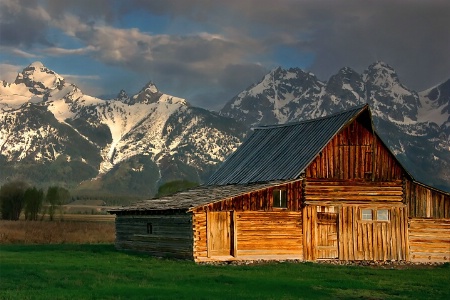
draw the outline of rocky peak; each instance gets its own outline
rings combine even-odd
[[[390,89],[396,84],[400,84],[398,76],[393,68],[387,64],[381,61],[378,61],[368,67],[368,68],[364,73],[364,78],[366,82],[370,82],[385,89]]]
[[[116,99],[124,103],[129,103],[130,99],[129,95],[127,94],[125,90],[121,89],[117,96],[116,95]]]
[[[64,85],[64,78],[55,72],[51,70],[46,67],[40,62],[34,62],[25,68],[22,72],[18,74],[14,83],[17,84],[24,84],[28,87],[30,92],[37,95],[43,95],[54,89],[61,89]]]
[[[163,95],[158,89],[154,83],[150,81],[140,92],[132,97],[129,102],[130,104],[139,103],[148,104],[157,102],[162,95]]]

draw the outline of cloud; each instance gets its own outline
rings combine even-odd
[[[75,80],[100,80],[101,78],[100,76],[96,75],[84,75],[66,74],[60,74],[62,77],[70,81],[71,82]]]
[[[38,1],[34,0],[2,0],[0,3],[0,42],[3,46],[30,47],[36,43],[49,46],[52,43],[47,39],[48,22],[50,21],[50,17],[43,7],[38,5]]]
[[[279,65],[292,65],[292,61],[303,63],[299,67],[307,68],[325,81],[343,66],[349,66],[361,72],[376,60],[383,60],[395,68],[401,79],[408,87],[419,90],[429,87],[450,77],[450,58],[447,52],[450,44],[450,2],[444,0],[412,1],[392,0],[348,0],[344,1],[288,0],[230,0],[226,1],[196,0],[189,1],[181,0],[150,1],[138,0],[121,1],[93,0],[72,1],[68,0],[27,1],[0,0],[0,45],[17,48],[16,55],[36,53],[42,53],[53,56],[79,55],[96,60],[106,65],[127,69],[143,77],[142,81],[154,80],[163,91],[183,97],[190,95],[199,102],[210,101],[212,106],[260,79],[267,70]],[[127,28],[123,25],[138,12],[149,16],[148,22],[133,23],[137,28]],[[168,20],[166,25],[159,27],[150,21],[155,17]],[[297,55],[306,59],[295,59]],[[64,43],[70,39],[69,46]],[[61,31],[66,36],[60,37]]]
[[[249,52],[247,46],[255,43],[248,39],[247,43],[239,43],[223,35],[201,32],[183,36],[160,34],[152,35],[136,28],[126,29],[117,28],[107,25],[86,24],[74,16],[68,15],[65,17],[54,21],[55,26],[82,42],[86,47],[72,50],[57,48],[50,48],[45,51],[54,55],[69,54],[87,54],[107,64],[123,67],[150,77],[154,82],[161,82],[164,88],[182,93],[188,93],[192,90],[199,90],[206,86],[221,89],[223,85],[231,86],[230,81],[226,77],[230,70],[240,65],[239,80],[233,80],[240,86],[248,86],[254,78],[253,74],[258,70],[258,79],[263,75],[261,65],[245,62]],[[243,74],[249,74],[253,76],[244,78]],[[255,53],[262,52],[256,49]]]
[[[275,47],[287,47],[298,51],[298,55],[311,54],[314,59],[309,69],[325,80],[343,66],[349,66],[361,71],[376,60],[383,60],[392,65],[398,72],[401,79],[411,88],[420,89],[428,87],[450,76],[450,59],[448,52],[450,41],[450,1],[441,0],[419,1],[386,0],[368,1],[353,0],[341,1],[327,0],[323,1],[309,0],[300,1],[282,0],[278,1],[266,0],[239,0],[219,1],[197,0],[190,3],[182,0],[150,1],[135,0],[130,7],[137,7],[157,15],[168,15],[174,18],[183,18],[200,23],[211,28],[232,31],[238,29],[240,34],[260,41],[256,46],[264,50],[268,57]],[[241,38],[235,41],[245,40]]]
[[[54,56],[76,55],[84,55],[95,50],[95,48],[91,46],[86,47],[74,49],[68,49],[57,47],[50,47],[43,50],[42,51],[47,54]]]
[[[6,64],[2,63],[1,65],[0,63],[0,72],[1,76],[0,80],[3,80],[9,83],[10,83],[14,82],[16,78],[18,73],[23,69],[23,66],[14,65],[10,64]]]
[[[14,56],[28,59],[37,58],[40,56],[14,47],[12,47],[0,46],[0,50],[5,53],[9,53],[13,55]]]

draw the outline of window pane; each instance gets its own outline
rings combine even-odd
[[[278,190],[273,190],[273,207],[286,208],[287,206],[287,192],[286,190],[282,190],[276,189]]]
[[[285,208],[287,207],[287,192],[288,191],[284,190],[279,191],[281,192],[280,207]]]
[[[387,209],[381,209],[383,210],[378,210],[377,213],[377,220],[382,221],[387,221],[389,220],[389,216],[388,211]]]
[[[370,220],[374,219],[372,217],[372,209],[362,209],[362,220]]]

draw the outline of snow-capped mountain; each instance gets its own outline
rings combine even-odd
[[[179,178],[201,181],[213,170],[216,164],[224,160],[240,143],[245,131],[244,126],[233,120],[209,111],[190,106],[185,99],[161,93],[153,83],[149,83],[137,94],[130,97],[122,90],[116,99],[103,100],[83,94],[80,89],[37,61],[24,69],[13,83],[0,82],[0,164],[1,170],[0,183],[10,176],[20,177],[32,182],[62,183],[73,187],[83,180],[82,189],[107,189],[111,191],[150,195],[155,192],[158,183]]]
[[[324,116],[363,103],[370,103],[377,131],[403,164],[418,180],[450,191],[450,80],[419,93],[409,89],[401,83],[393,68],[382,62],[374,63],[361,74],[347,67],[340,70],[327,81],[321,81],[313,74],[297,68],[287,69],[277,68],[266,75],[262,80],[229,101],[219,113],[193,107],[184,99],[164,94],[151,81],[137,94],[129,95],[122,89],[114,99],[104,100],[86,95],[76,86],[65,81],[63,77],[36,61],[24,69],[12,84],[0,80],[0,185],[14,176],[39,185],[61,184],[79,191],[103,191],[114,193],[153,195],[160,183],[176,179],[203,181],[239,144],[252,125],[284,123]]]
[[[369,66],[362,75],[347,67],[340,70],[326,82],[320,80],[313,74],[297,68],[285,69],[278,68],[270,72],[259,82],[239,94],[228,102],[219,113],[224,116],[233,117],[251,126],[265,124],[279,124],[328,115],[359,104],[368,103],[374,116],[375,125],[381,137],[389,146],[405,167],[413,173],[414,177],[424,182],[450,190],[450,80],[428,90],[418,93],[409,89],[401,83],[394,69],[383,62],[377,62]]]

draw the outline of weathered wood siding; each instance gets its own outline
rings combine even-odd
[[[385,182],[360,181],[338,180],[325,180],[327,179],[317,180],[310,179],[305,180],[304,195],[304,199],[307,204],[321,203],[325,205],[334,201],[377,202],[401,202],[403,199],[403,190],[402,181],[398,180]]]
[[[155,256],[193,259],[193,247],[192,214],[185,214],[164,215],[160,214],[156,215],[116,215],[116,238],[115,245],[117,249],[144,252]]]
[[[194,254],[193,256],[195,261],[200,261],[208,258],[207,230],[207,213],[203,211],[198,212],[193,212],[193,229],[194,241],[193,250]]]
[[[407,208],[403,205],[395,206],[369,205],[371,206],[344,205],[340,208],[339,217],[339,259],[344,260],[408,260],[408,235]],[[361,219],[361,209],[373,209],[375,210],[388,209],[389,213],[389,221],[376,221],[378,220],[367,221]]]
[[[415,218],[450,219],[450,195],[423,185],[407,180],[405,186],[405,200],[408,205],[409,211],[409,217]]]
[[[208,212],[198,212],[194,213],[193,221],[194,233],[194,260],[198,262],[212,260],[237,260],[260,259],[303,259],[302,230],[302,221],[301,212],[278,211],[276,212],[252,211],[243,211],[239,212],[230,212],[230,215],[233,220],[231,228],[234,232],[230,233],[230,241],[231,249],[229,255],[212,253],[208,247],[211,247],[208,241],[208,226],[215,226],[213,225],[207,225],[208,216]],[[210,221],[215,219],[210,215]]]
[[[436,219],[425,219],[415,218],[408,221],[410,222],[409,232],[410,255],[411,261],[420,262],[426,262],[430,261],[435,262],[450,262],[450,220]]]
[[[232,226],[230,236],[231,254],[229,258],[224,257],[220,259],[249,259],[257,257],[266,259],[273,258],[294,258],[299,259],[303,256],[301,218],[302,200],[302,179],[292,182],[256,191],[208,204],[195,210],[193,218],[194,246],[194,257],[195,261],[213,260],[208,242],[208,228],[216,228],[216,226],[208,223],[208,212],[230,212]],[[273,189],[285,189],[287,193],[287,208],[273,208]],[[209,221],[214,222],[211,215]]]
[[[401,180],[403,175],[403,169],[397,162],[395,158],[385,146],[382,141],[362,124],[363,120],[357,119],[333,138],[330,142],[316,158],[306,169],[306,178],[313,178],[350,180],[367,179],[378,181],[384,181]]]
[[[205,211],[270,211],[277,210],[277,208],[273,208],[273,189],[287,189],[287,206],[286,210],[293,211],[297,211],[301,210],[302,184],[302,179],[285,184],[279,185],[265,189],[254,191],[235,197],[231,197],[218,202],[210,203],[198,209]]]
[[[335,207],[337,215],[337,220],[338,258],[341,260],[408,260],[408,235],[406,207],[400,203],[385,205],[374,203],[369,205],[365,204],[359,204],[343,203]],[[335,250],[334,243],[330,243],[334,238],[334,232],[329,230],[327,231],[320,230],[320,213],[316,211],[321,206],[309,205],[304,209],[303,216],[304,232],[303,239],[305,260],[330,259]],[[361,209],[370,209],[374,210],[387,209],[389,212],[389,221],[366,220],[362,220],[361,215]],[[329,214],[325,212],[324,215]]]
[[[237,241],[237,258],[243,257],[268,258],[275,258],[280,257],[294,259],[303,259],[302,230],[302,218],[300,212],[237,212],[236,217]]]

